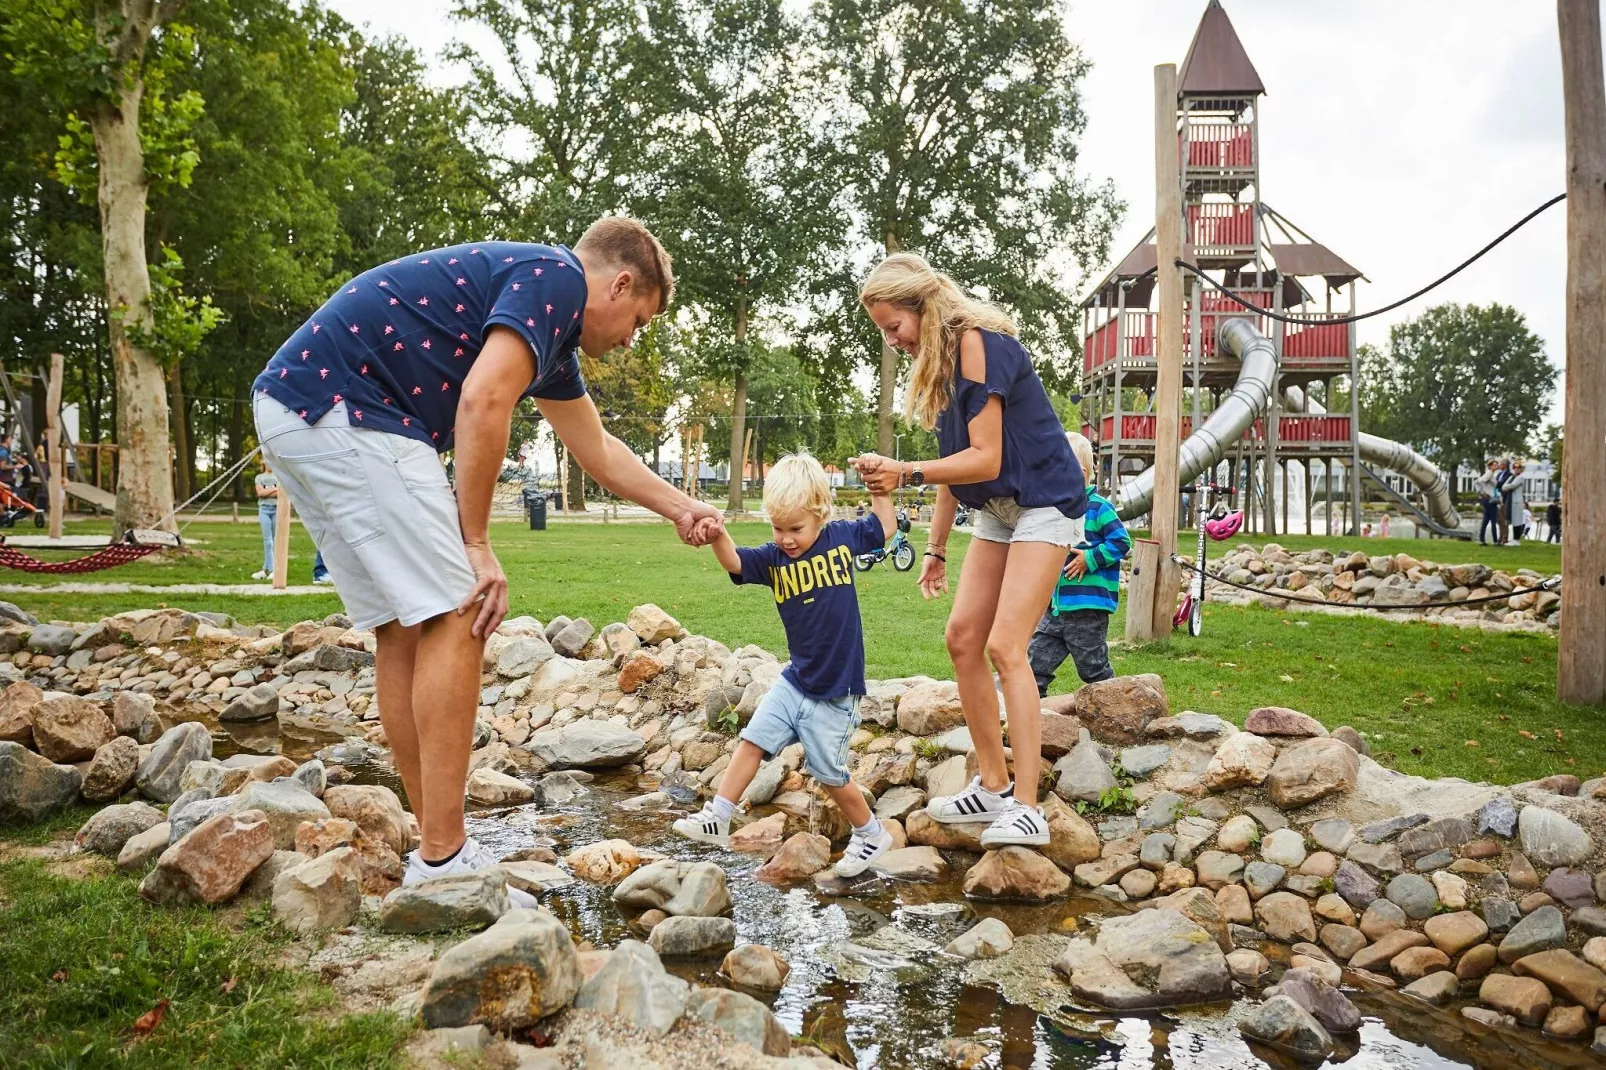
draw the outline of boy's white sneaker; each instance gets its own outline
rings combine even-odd
[[[840,860],[835,864],[834,871],[836,875],[845,879],[851,879],[861,874],[878,858],[892,848],[894,840],[890,833],[883,827],[877,836],[865,836],[855,832],[851,837]]]
[[[1014,845],[1035,847],[1048,845],[1050,841],[1050,832],[1044,816],[1039,808],[1025,806],[1011,798],[1009,807],[993,821],[980,837],[981,846],[988,849]]]
[[[726,847],[729,841],[730,821],[719,818],[714,809],[712,801],[709,801],[699,813],[676,821],[671,826],[675,832],[692,840]]]
[[[405,887],[433,878],[471,873],[500,865],[500,859],[470,836],[457,854],[450,860],[437,866],[424,861],[419,850],[409,853],[402,883]],[[512,906],[522,908],[534,908],[540,906],[537,897],[508,885],[507,893]]]
[[[967,787],[955,795],[935,797],[928,802],[926,809],[928,816],[940,823],[966,823],[991,822],[1010,807],[1013,802],[1013,784],[1002,793],[994,793],[982,787],[981,778],[977,775]]]

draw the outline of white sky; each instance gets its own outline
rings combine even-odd
[[[1565,188],[1560,62],[1553,1],[1541,0],[1356,0],[1328,5],[1282,0],[1226,0],[1225,8],[1269,92],[1261,107],[1262,199],[1367,274],[1359,289],[1362,310],[1392,301],[1453,266],[1539,203]],[[1070,0],[1069,32],[1094,65],[1084,87],[1089,123],[1079,163],[1087,175],[1112,178],[1129,209],[1111,252],[1118,259],[1153,224],[1153,66],[1182,60],[1205,5],[1203,0]],[[1359,326],[1360,341],[1386,344],[1389,324],[1440,301],[1511,303],[1524,313],[1558,367],[1564,363],[1565,207],[1559,204],[1472,268],[1426,299]],[[428,58],[463,30],[448,20],[440,0],[327,0],[342,15],[377,32],[403,34]],[[1558,388],[1550,419],[1561,419]]]

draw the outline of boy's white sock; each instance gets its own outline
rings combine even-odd
[[[854,834],[866,838],[879,836],[883,831],[883,826],[877,817],[872,813],[868,821],[865,825],[852,828]]]
[[[717,794],[710,802],[715,815],[720,821],[730,821],[736,811],[737,804]]]

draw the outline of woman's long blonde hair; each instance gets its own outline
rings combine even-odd
[[[914,253],[897,253],[887,256],[869,275],[859,294],[864,307],[885,303],[903,308],[919,315],[920,327],[905,410],[907,416],[929,431],[949,402],[959,342],[965,332],[975,327],[1015,336],[1016,327],[1010,315],[995,306],[967,295],[950,276],[934,270],[924,258]]]

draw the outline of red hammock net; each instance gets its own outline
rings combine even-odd
[[[171,544],[163,543],[149,544],[131,541],[116,543],[82,557],[60,562],[44,561],[0,542],[0,567],[37,574],[86,574],[114,568],[134,561],[161,550],[175,548],[178,544],[176,537]]]

